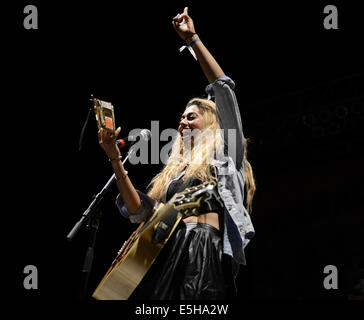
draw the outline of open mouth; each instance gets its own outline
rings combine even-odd
[[[183,141],[191,138],[192,134],[192,131],[189,129],[184,129],[180,132],[181,136],[181,137]]]

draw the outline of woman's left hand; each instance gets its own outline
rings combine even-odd
[[[193,21],[191,17],[188,14],[188,9],[186,6],[183,13],[181,14],[176,15],[173,19],[172,23],[174,27],[174,28],[180,37],[185,41],[189,38],[190,38],[195,34],[196,34]]]

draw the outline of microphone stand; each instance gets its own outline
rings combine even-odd
[[[88,249],[87,249],[82,270],[82,283],[80,297],[81,299],[85,299],[87,291],[87,287],[92,265],[94,254],[94,250],[96,238],[96,234],[99,226],[102,214],[101,205],[104,196],[110,187],[112,183],[115,179],[115,172],[110,178],[102,189],[94,198],[87,209],[85,210],[80,219],[74,226],[67,236],[67,239],[69,242],[73,240],[75,236],[82,226],[87,222],[86,228],[92,231],[90,236]],[[122,163],[124,164],[130,155],[133,151],[132,147],[131,147]]]

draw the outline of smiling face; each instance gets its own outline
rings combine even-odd
[[[182,137],[182,140],[186,140],[189,136],[187,135],[183,135],[183,130],[187,129],[193,131],[191,130],[197,129],[201,130],[203,129],[204,121],[203,116],[200,110],[197,105],[192,105],[188,107],[187,107],[184,112],[181,118],[178,129],[179,132]]]

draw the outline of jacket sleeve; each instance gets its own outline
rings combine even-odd
[[[116,200],[116,205],[118,208],[122,216],[128,219],[133,223],[140,223],[146,220],[152,215],[154,206],[155,204],[155,200],[154,200],[142,192],[138,190],[136,190],[139,196],[141,201],[141,205],[139,209],[134,213],[130,213],[124,203],[120,194],[117,195]]]
[[[233,80],[226,76],[222,76],[217,79],[206,87],[206,91],[210,96],[215,98],[216,107],[218,120],[221,128],[223,131],[224,140],[228,147],[228,154],[233,160],[238,171],[243,166],[244,154],[244,139],[241,116],[239,108],[235,94],[233,90],[235,86]]]

